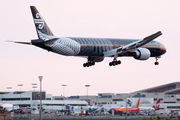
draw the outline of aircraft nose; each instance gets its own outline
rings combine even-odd
[[[160,46],[161,52],[160,50],[161,54],[162,55],[166,53],[166,48],[161,42]]]

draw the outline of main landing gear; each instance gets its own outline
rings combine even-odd
[[[121,61],[119,59],[117,62],[117,58],[113,58],[115,59],[111,62],[109,62],[109,66],[113,66],[121,64]]]
[[[89,61],[85,63],[84,62],[83,67],[87,67],[95,65],[95,62],[93,61]]]
[[[153,64],[158,65],[159,65],[158,58],[159,60],[160,56],[157,56],[156,58],[155,56],[156,62]]]

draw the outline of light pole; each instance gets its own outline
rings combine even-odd
[[[32,97],[34,98],[31,100],[34,100],[34,105],[33,105],[35,108],[35,88],[37,88],[36,84],[37,85],[38,84],[34,83],[32,84],[32,88],[34,88],[34,95]]]
[[[20,85],[20,106],[21,104],[21,86],[23,86],[23,84],[18,84],[19,87]]]
[[[62,111],[64,106],[65,102],[64,104],[65,94],[65,89],[64,91],[65,88],[64,87],[68,85],[62,84],[63,88],[63,93],[64,99],[63,97],[63,102]]]
[[[127,120],[127,97],[126,100],[126,113],[125,120]]]
[[[11,88],[12,90],[12,87],[7,87],[8,90],[9,88],[9,93]]]
[[[87,101],[89,105],[88,98],[88,87],[90,87],[90,85],[85,85],[86,88],[87,86]]]
[[[40,84],[40,120],[42,120],[42,80],[43,76],[39,76]]]
[[[11,88],[12,90],[12,87],[7,87],[8,90],[9,88],[9,93]]]

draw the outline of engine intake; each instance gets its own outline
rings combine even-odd
[[[135,55],[133,57],[138,60],[145,60],[149,59],[150,55],[150,51],[148,49],[144,48],[139,48],[135,51]]]

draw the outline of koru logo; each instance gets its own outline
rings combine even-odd
[[[44,25],[44,21],[42,17],[39,13],[36,13],[36,17],[35,15],[36,19],[34,19],[35,25],[39,25],[38,26],[37,28],[39,29],[43,29]]]

